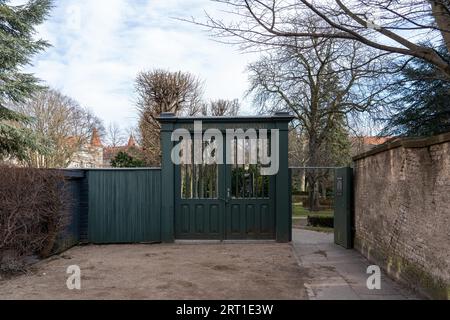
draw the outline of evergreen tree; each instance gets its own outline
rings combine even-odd
[[[0,159],[10,156],[22,160],[27,157],[27,150],[40,150],[45,149],[39,142],[38,138],[32,134],[30,130],[23,127],[31,120],[7,107],[10,103],[24,103],[33,93],[42,88],[38,79],[31,74],[22,72],[22,68],[30,63],[33,55],[45,49],[49,45],[46,41],[34,39],[35,27],[43,22],[51,9],[51,0],[30,0],[25,5],[17,6],[9,5],[7,0],[0,0],[0,121]]]
[[[443,77],[437,67],[420,59],[413,59],[403,70],[400,78],[392,88],[392,93],[395,98],[393,102],[393,106],[394,114],[387,120],[387,124],[382,135],[426,136],[442,133],[450,131],[450,79]],[[450,55],[443,44],[438,51],[445,61],[450,61]]]
[[[320,148],[321,158],[322,163],[326,163],[330,166],[343,167],[351,165],[352,160],[351,153],[352,155],[350,136],[348,128],[342,115],[336,115],[335,118],[329,128],[329,132],[326,136]]]
[[[122,151],[120,152],[119,152],[115,158],[111,160],[111,166],[115,168],[139,168],[144,167],[146,166],[145,161],[133,157],[127,153]]]

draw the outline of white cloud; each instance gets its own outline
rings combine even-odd
[[[50,19],[43,25],[39,27],[39,36],[50,41],[53,45],[47,52],[36,57],[32,71],[51,86],[61,90],[92,110],[107,122],[118,122],[125,127],[135,123],[137,115],[135,109],[134,80],[138,72],[154,68],[166,68],[174,71],[178,70],[187,71],[199,76],[205,81],[205,99],[220,98],[241,98],[248,87],[245,67],[255,56],[240,55],[235,48],[213,42],[201,28],[173,19],[175,17],[203,17],[203,9],[214,10],[208,0],[156,0],[151,1],[135,0],[65,0],[57,2]]]

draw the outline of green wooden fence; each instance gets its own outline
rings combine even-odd
[[[107,243],[136,243],[161,242],[161,169],[129,169],[115,170],[89,170],[87,174],[89,193],[88,239],[90,243],[102,244]]]

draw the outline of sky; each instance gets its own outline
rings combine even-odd
[[[205,99],[240,99],[243,104],[243,114],[253,114],[250,101],[244,99],[245,92],[248,88],[248,78],[245,70],[247,65],[256,58],[253,55],[239,53],[238,48],[213,41],[208,33],[200,27],[174,19],[195,17],[201,19],[205,17],[205,10],[215,16],[223,15],[216,4],[208,0],[54,0],[55,7],[52,11],[51,16],[45,23],[37,28],[38,36],[49,41],[52,47],[34,57],[33,65],[27,68],[51,87],[59,90],[77,101],[84,107],[88,108],[104,121],[106,126],[114,121],[124,129],[134,126],[137,122],[136,99],[134,88],[134,80],[139,72],[156,68],[161,68],[173,71],[186,71],[198,76],[205,82]],[[23,4],[25,0],[14,0],[11,4]]]

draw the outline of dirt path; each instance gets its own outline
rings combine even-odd
[[[307,295],[304,286],[304,278],[307,276],[297,264],[289,244],[253,244],[201,245],[121,245],[76,247],[64,254],[39,263],[30,274],[7,280],[0,281],[0,299],[306,299]],[[73,264],[81,267],[81,291],[71,291],[67,289],[66,282],[67,278],[66,269]]]

